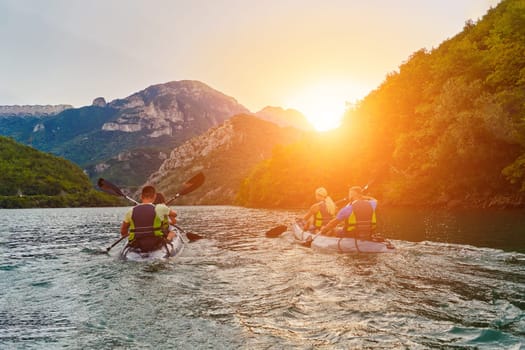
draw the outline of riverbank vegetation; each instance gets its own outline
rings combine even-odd
[[[389,74],[381,85],[346,113],[343,125],[337,130],[318,135],[313,134],[298,143],[276,149],[272,158],[258,165],[244,182],[237,198],[239,204],[260,207],[302,206],[314,200],[313,194],[316,187],[325,186],[336,200],[346,196],[347,186],[371,183],[370,192],[385,203],[397,205],[482,207],[524,207],[525,200],[525,2],[521,0],[504,0],[476,23],[468,20],[462,32],[430,51],[423,49],[416,52],[394,72]]]
[[[95,190],[94,190],[88,178],[78,166],[62,158],[41,152],[30,147],[20,144],[9,138],[0,136],[0,208],[56,207],[104,206],[111,205],[120,205],[120,200]]]

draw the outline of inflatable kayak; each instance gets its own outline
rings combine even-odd
[[[308,231],[304,231],[300,225],[296,221],[292,225],[292,230],[295,241],[304,242],[310,238],[314,239],[311,243],[311,247],[320,251],[346,253],[386,253],[395,252],[395,248],[389,240],[379,239],[377,241],[373,241],[350,238],[331,237],[327,236],[317,235],[314,233]]]
[[[156,250],[145,252],[141,251],[140,248],[136,248],[126,244],[120,253],[120,258],[124,260],[131,261],[139,261],[137,262],[147,261],[164,260],[172,258],[179,255],[184,249],[187,239],[183,230],[175,228],[176,235],[171,242],[161,246]]]

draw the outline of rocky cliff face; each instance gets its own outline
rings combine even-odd
[[[258,118],[272,122],[280,126],[289,126],[306,131],[310,131],[314,129],[312,125],[308,121],[306,117],[298,111],[293,109],[285,109],[278,107],[267,106],[263,109],[255,114]]]
[[[74,108],[70,105],[60,104],[62,105],[18,105],[4,106],[0,106],[0,117],[5,116],[52,116],[58,114],[64,110]]]
[[[221,123],[229,117],[236,114],[249,112],[246,108],[239,104],[236,100],[217,91],[200,82],[194,81],[177,81],[164,84],[155,85],[123,99],[112,101],[109,106],[119,111],[116,119],[103,125],[101,130],[108,131],[119,131],[129,133],[146,132],[148,137],[155,138],[162,136],[172,136],[184,129],[197,129],[202,132]]]
[[[270,157],[273,149],[276,145],[289,143],[294,141],[302,134],[299,130],[291,128],[282,128],[274,124],[249,115],[239,115],[229,119],[219,126],[211,129],[207,132],[184,143],[174,149],[158,170],[149,177],[147,183],[155,185],[158,189],[170,198],[178,191],[180,185],[197,173],[201,171],[205,174],[206,178],[204,185],[193,193],[180,198],[177,204],[234,204],[236,195],[241,182],[249,173],[253,166]]]

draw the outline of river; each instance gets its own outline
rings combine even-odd
[[[179,213],[179,224],[187,230],[203,235],[204,239],[190,243],[179,257],[168,263],[131,263],[118,260],[119,245],[105,255],[105,249],[118,238],[118,229],[126,208],[46,209],[0,210],[3,229],[0,238],[0,349],[384,349],[525,349],[525,211],[457,211],[385,209],[380,218],[380,230],[398,247],[394,254],[360,255],[324,254],[293,243],[287,233],[279,238],[266,238],[264,232],[275,226],[291,222],[301,211],[252,209],[224,206],[174,207]]]

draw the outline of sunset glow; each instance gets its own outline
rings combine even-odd
[[[299,92],[288,101],[287,107],[296,109],[303,113],[317,131],[325,131],[337,128],[340,124],[344,114],[346,103],[350,100],[356,99],[358,92],[341,83],[326,83],[311,86]]]
[[[148,1],[139,1],[130,6],[124,0],[79,2],[78,6],[71,6],[67,0],[51,2],[0,1],[0,18],[10,19],[2,21],[3,47],[0,68],[0,105],[31,104],[71,104],[78,107],[91,104],[94,97],[103,96],[107,101],[128,96],[150,85],[181,80],[198,80],[235,99],[254,113],[268,106],[292,107],[305,113],[319,131],[337,127],[347,101],[353,103],[379,86],[387,74],[393,71],[414,52],[422,48],[430,49],[462,29],[467,19],[476,19],[499,0],[424,1],[418,2],[405,0],[398,2],[338,1],[230,1],[224,0],[203,2],[158,0],[153,11]],[[42,89],[34,81],[40,81],[51,88]],[[188,27],[194,29],[191,36],[187,34]]]

